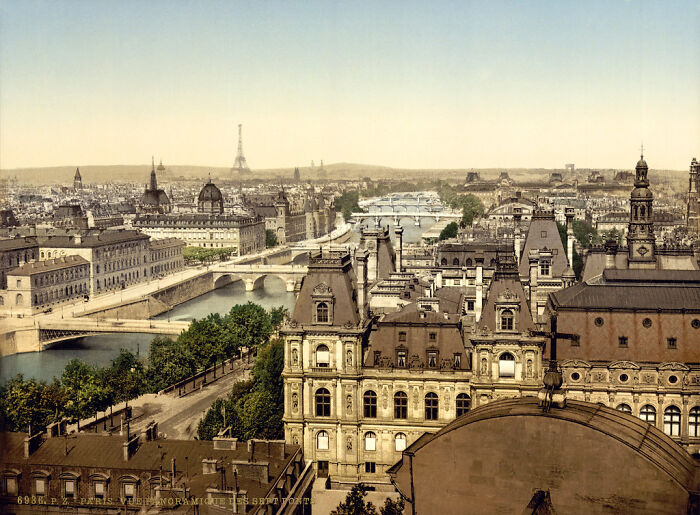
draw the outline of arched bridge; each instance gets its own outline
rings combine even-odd
[[[85,336],[103,333],[139,333],[173,335],[178,335],[189,327],[190,322],[186,321],[116,319],[104,319],[85,317],[79,318],[53,319],[41,320],[38,324],[38,339],[42,348],[60,342]]]
[[[277,277],[285,283],[287,292],[291,292],[295,291],[308,271],[308,267],[301,265],[270,265],[258,264],[246,265],[228,264],[224,263],[212,267],[214,287],[217,288],[236,281],[240,280],[244,282],[246,291],[251,291],[263,287],[265,278],[269,276]]]
[[[436,221],[443,219],[461,220],[462,214],[458,212],[443,210],[438,211],[422,210],[414,210],[403,212],[387,212],[379,210],[360,213],[354,213],[351,215],[353,220],[361,222],[365,220],[374,218],[377,225],[382,218],[389,218],[394,220],[394,224],[398,225],[401,218],[412,218],[418,225],[421,218],[432,218]]]

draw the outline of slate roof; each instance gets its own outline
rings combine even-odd
[[[34,237],[20,237],[18,238],[14,238],[0,239],[0,252],[7,251],[32,248],[38,246],[37,239]]]
[[[75,255],[71,255],[53,259],[26,263],[12,270],[7,273],[8,276],[29,276],[33,275],[61,269],[70,268],[82,265],[89,265],[89,262],[80,256]]]
[[[37,238],[40,247],[63,248],[83,248],[98,247],[111,244],[115,244],[129,241],[149,239],[149,236],[136,230],[109,230],[96,234],[82,234],[78,242],[74,236],[67,235],[47,236],[41,236]]]
[[[520,275],[524,277],[529,275],[529,262],[528,258],[530,250],[541,250],[545,248],[555,251],[552,256],[551,271],[551,277],[561,277],[568,266],[566,252],[564,248],[554,216],[554,212],[536,211],[532,217],[521,255],[519,270]]]

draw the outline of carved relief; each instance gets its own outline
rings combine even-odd
[[[352,367],[353,362],[352,351],[353,350],[349,349],[346,352],[346,364],[348,367]]]
[[[331,295],[332,291],[330,287],[326,284],[322,282],[321,281],[313,290],[313,294],[318,295]]]
[[[382,404],[385,411],[388,407],[389,400],[389,396],[388,387],[384,385],[382,395]]]
[[[481,361],[480,375],[486,375],[487,373],[487,367],[488,367],[486,358],[482,358]]]
[[[353,410],[352,395],[348,394],[346,397],[346,412],[350,415],[351,415]]]
[[[292,402],[292,409],[293,413],[296,413],[298,410],[298,397],[297,393],[293,393],[292,396],[291,400]]]
[[[293,367],[298,365],[298,351],[295,347],[291,352],[291,357]]]
[[[352,451],[353,447],[352,440],[352,436],[348,435],[346,441],[346,447],[347,451]]]
[[[653,374],[648,373],[642,375],[642,381],[647,384],[653,384],[655,381],[655,375]]]
[[[533,361],[530,359],[527,360],[526,369],[526,377],[529,378],[533,378],[534,373],[533,370]]]

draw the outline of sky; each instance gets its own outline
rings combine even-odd
[[[167,165],[232,166],[237,150],[237,124],[243,124],[243,149],[251,169],[308,166],[311,161],[364,163],[403,168],[561,168],[567,162],[582,168],[633,168],[643,143],[649,168],[685,170],[700,148],[700,0],[512,1],[350,1],[77,0],[3,0],[0,4],[0,168],[150,163],[152,154]]]

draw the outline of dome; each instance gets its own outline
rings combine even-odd
[[[210,202],[208,201],[218,202],[223,201],[223,197],[221,192],[219,188],[209,180],[209,181],[202,189],[199,194],[198,199],[199,202]]]
[[[648,188],[642,187],[637,187],[632,191],[631,196],[632,199],[649,199],[649,200],[653,199],[653,194]]]
[[[636,166],[637,169],[642,168],[648,169],[647,163],[646,162],[643,158],[643,155],[637,163]]]

